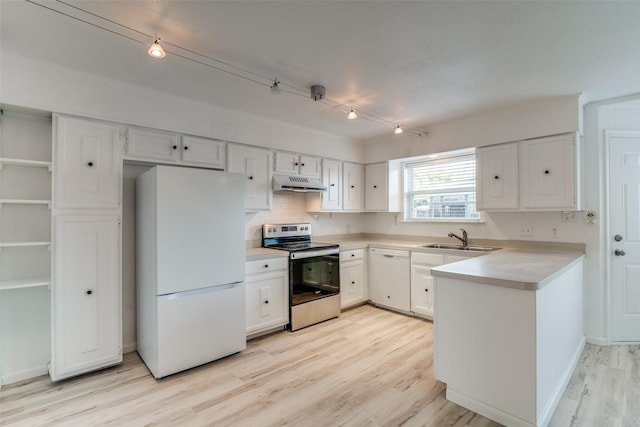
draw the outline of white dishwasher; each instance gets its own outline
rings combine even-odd
[[[372,302],[377,305],[406,313],[410,313],[410,255],[409,251],[403,250],[376,248],[370,248],[369,269],[371,296]]]

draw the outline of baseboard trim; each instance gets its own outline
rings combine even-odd
[[[47,375],[49,371],[47,365],[38,367],[14,373],[7,374],[0,377],[0,386],[3,386],[30,379],[43,375]]]
[[[511,427],[536,427],[535,424],[510,414],[492,406],[452,389],[447,385],[446,394],[446,399],[499,423]]]
[[[586,343],[601,346],[608,346],[610,345],[609,340],[603,337],[586,337]]]
[[[136,351],[137,349],[137,343],[132,343],[128,344],[125,344],[123,347],[123,354],[124,354]]]

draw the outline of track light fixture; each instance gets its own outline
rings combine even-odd
[[[148,51],[148,53],[151,57],[161,59],[159,58],[163,58],[167,55],[163,49],[160,44],[160,38],[156,37],[154,42],[151,46]]]
[[[270,93],[276,95],[281,93],[280,82],[275,77],[274,82],[270,87]]]
[[[350,110],[350,111],[347,115],[347,119],[352,120],[358,118],[358,116],[352,106]]]
[[[399,123],[398,123],[394,130],[394,134],[401,134],[403,133],[403,129],[400,127]]]

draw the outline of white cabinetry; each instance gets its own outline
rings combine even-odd
[[[257,148],[233,144],[228,144],[228,172],[235,172],[244,173],[246,177],[245,184],[245,210],[249,211],[270,210],[272,205],[272,191],[271,182],[272,176],[270,167],[272,156],[271,151]]]
[[[344,211],[362,211],[364,207],[364,166],[360,164],[345,162],[343,162],[342,176],[343,188],[342,192],[343,196],[343,205],[342,207]]]
[[[518,209],[518,143],[509,143],[488,147],[478,148],[476,154],[477,182],[477,210]]]
[[[347,250],[340,252],[340,280],[341,308],[346,308],[368,301],[368,295],[366,249]]]
[[[274,258],[257,261],[247,261],[245,265],[246,305],[246,333],[249,337],[272,331],[279,328],[281,329],[289,323],[289,292],[288,269],[288,258]]]
[[[442,254],[436,254],[418,253],[412,252],[411,257],[411,311],[421,317],[433,318],[433,307],[434,299],[433,278],[431,275],[431,267],[439,266],[445,263],[445,256]]]
[[[279,174],[296,175],[311,177],[320,178],[321,174],[321,159],[317,157],[300,154],[284,152],[275,152],[275,164],[274,171]]]
[[[121,234],[120,229],[122,173],[122,159],[120,153],[120,127],[112,124],[62,116],[56,116],[57,131],[54,146],[53,178],[55,191],[53,199],[54,210],[52,308],[52,344],[50,374],[53,381],[118,363],[122,360],[121,297]]]
[[[409,313],[411,308],[410,301],[410,262],[409,251],[377,248],[370,248],[369,271],[369,279],[371,291],[371,300],[377,305],[384,307],[393,309],[405,313]]]
[[[579,184],[578,174],[577,143],[575,136],[569,134],[524,141],[520,144],[520,169],[521,205],[523,209],[579,209],[577,185]]]
[[[135,160],[159,163],[176,163],[224,170],[226,165],[226,143],[222,141],[190,136],[180,136],[176,134],[148,129],[130,127],[127,131],[127,139],[124,156],[128,160]]]
[[[51,114],[13,108],[4,106],[0,120],[0,325],[0,386],[45,374],[50,356],[50,299],[49,286],[51,282],[51,219],[50,204],[52,188],[51,182],[52,136]]]
[[[115,125],[69,117],[57,116],[57,131],[54,166],[54,185],[55,191],[54,208],[74,208],[117,209],[120,203],[120,195],[122,184],[122,162],[120,156],[120,137],[123,129]]]
[[[478,209],[487,211],[498,210],[526,210],[530,211],[577,210],[581,209],[580,190],[580,173],[579,146],[576,134],[564,134],[560,135],[486,147],[482,147],[477,150],[478,177],[477,181]]]
[[[365,187],[364,196],[364,206],[366,211],[399,212],[401,199],[400,190],[400,166],[399,162],[383,162],[381,163],[369,164],[365,165],[364,178]]]
[[[54,225],[54,273],[52,330],[53,334],[50,374],[54,381],[121,362],[121,306],[120,271],[120,221],[118,215],[56,215]]]

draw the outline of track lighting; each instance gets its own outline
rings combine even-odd
[[[281,93],[281,90],[279,86],[280,82],[275,77],[274,82],[270,87],[270,93],[276,95]]]
[[[148,53],[151,57],[161,59],[159,58],[163,58],[167,55],[166,54],[160,44],[160,38],[156,37],[155,41],[154,42],[151,46],[148,51]]]
[[[403,129],[400,127],[399,123],[398,123],[394,130],[394,134],[401,134],[403,133]]]
[[[357,114],[356,113],[353,108],[352,106],[350,110],[350,111],[347,116],[347,119],[352,120],[358,118]]]

